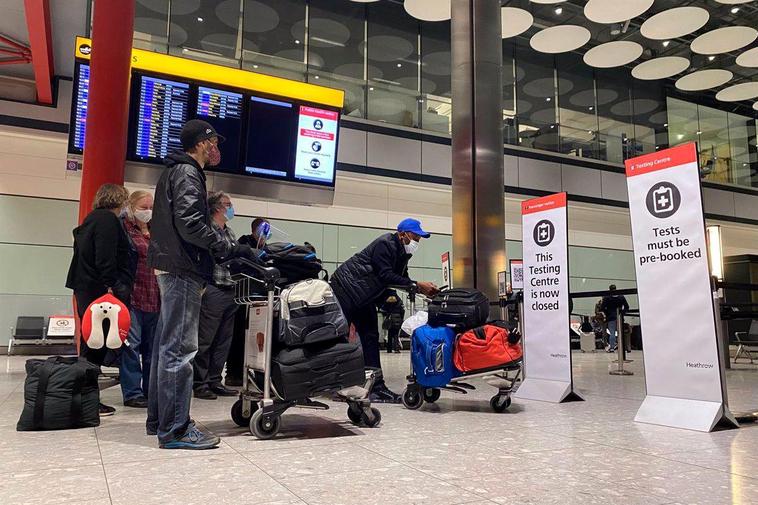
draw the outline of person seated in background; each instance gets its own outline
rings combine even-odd
[[[235,286],[228,269],[218,263],[214,265],[212,282],[208,284],[202,297],[200,313],[198,340],[198,351],[193,360],[194,380],[193,386],[195,399],[215,400],[219,396],[237,396],[237,391],[226,387],[221,383],[224,364],[227,359],[232,341],[234,319],[239,306],[234,302]],[[231,250],[236,245],[236,237],[227,224],[234,216],[234,208],[228,195],[222,191],[209,194],[208,205],[211,216],[211,223],[218,240],[226,242]]]
[[[603,297],[601,303],[601,307],[606,319],[609,333],[609,346],[606,348],[607,352],[615,352],[617,349],[618,323],[617,317],[619,313],[623,316],[629,309],[628,303],[624,296],[616,293],[616,285],[612,284],[609,287],[609,294]]]
[[[233,331],[233,335],[228,356],[226,360],[226,373],[224,382],[227,387],[241,387],[244,362],[245,333],[248,326],[248,311],[246,306],[239,308],[235,316]],[[238,242],[260,250],[265,249],[265,245],[271,234],[270,228],[270,223],[265,218],[257,217],[251,223],[251,234],[239,237]]]
[[[386,349],[387,353],[401,353],[401,348],[399,335],[402,324],[405,318],[405,310],[403,302],[395,290],[388,290],[379,307],[380,313],[384,316],[383,327],[387,332],[387,338]]]
[[[139,190],[130,194],[126,211],[122,216],[122,222],[133,247],[136,251],[136,265],[132,266],[136,273],[132,293],[130,310],[131,324],[128,336],[128,346],[124,346],[121,353],[120,372],[120,383],[125,407],[147,408],[147,397],[152,347],[160,310],[160,295],[157,280],[154,272],[147,264],[147,254],[150,238],[149,223],[152,217],[153,197],[149,191]]]
[[[108,293],[113,295],[128,307],[134,282],[133,259],[136,254],[120,221],[119,216],[127,202],[130,193],[123,186],[112,184],[104,184],[97,190],[93,204],[93,210],[87,215],[82,224],[73,230],[74,241],[73,255],[67,277],[66,286],[74,291],[78,315],[80,320],[84,318],[88,308],[93,301]],[[80,356],[97,365],[115,365],[114,353],[104,346],[100,349],[91,349],[81,340],[79,350]],[[99,408],[101,416],[113,415],[115,408],[100,403]]]
[[[395,233],[387,233],[377,238],[364,249],[348,259],[337,268],[331,279],[331,285],[349,324],[353,325],[359,336],[363,350],[365,365],[370,368],[381,369],[379,345],[379,333],[376,303],[389,287],[411,287],[415,285],[420,293],[430,297],[434,296],[439,290],[433,282],[412,281],[408,275],[408,261],[417,250],[421,239],[431,235],[422,229],[420,221],[408,217],[399,224]],[[375,381],[370,397],[372,402],[382,403],[399,403],[401,397],[389,389],[381,377]]]

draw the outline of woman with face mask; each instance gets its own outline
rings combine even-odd
[[[136,408],[147,408],[146,394],[148,390],[150,365],[152,346],[160,308],[160,295],[156,277],[153,270],[147,266],[147,252],[150,239],[150,230],[149,225],[152,215],[153,195],[147,191],[139,190],[131,193],[128,200],[126,210],[122,217],[124,228],[136,252],[135,279],[130,306],[131,325],[128,337],[128,346],[123,347],[120,366],[120,380],[124,406]]]

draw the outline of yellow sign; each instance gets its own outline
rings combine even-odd
[[[140,70],[227,86],[320,104],[340,108],[344,106],[344,90],[336,89],[247,71],[188,59],[139,49],[132,48],[132,68]],[[75,57],[79,59],[90,60],[92,51],[91,39],[77,36]]]

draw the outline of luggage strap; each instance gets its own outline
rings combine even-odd
[[[32,425],[34,430],[40,430],[44,429],[43,419],[44,419],[45,400],[50,376],[54,369],[55,365],[59,363],[61,359],[60,355],[48,358],[39,370],[38,384],[35,401],[33,419]],[[86,374],[84,367],[78,360],[72,366],[77,370],[72,389],[71,412],[71,421],[72,427],[78,427],[81,420],[82,410],[82,391]]]

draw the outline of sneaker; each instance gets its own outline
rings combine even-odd
[[[396,404],[401,403],[401,396],[395,393],[388,388],[384,385],[382,385],[373,389],[369,396],[370,401],[373,403],[392,403]]]
[[[115,414],[116,410],[114,407],[105,405],[106,404],[99,403],[99,416],[102,417],[106,417],[111,416]]]
[[[132,398],[124,401],[124,406],[128,407],[137,408],[148,408],[148,400],[143,396],[137,396],[139,397]]]
[[[206,433],[197,428],[194,424],[190,424],[186,433],[181,437],[166,443],[161,443],[159,448],[166,449],[176,449],[199,450],[211,449],[217,447],[220,442],[220,438],[212,433]]]
[[[238,378],[232,377],[227,376],[225,380],[225,385],[228,387],[242,387],[242,378]]]
[[[209,400],[216,400],[218,396],[210,388],[206,386],[207,387],[202,387],[194,390],[194,397],[198,399]]]
[[[239,392],[237,390],[226,387],[220,383],[214,384],[209,387],[210,391],[218,396],[226,396],[224,397],[238,396]]]
[[[401,354],[401,350],[398,349],[394,351],[395,353],[400,354]]]

